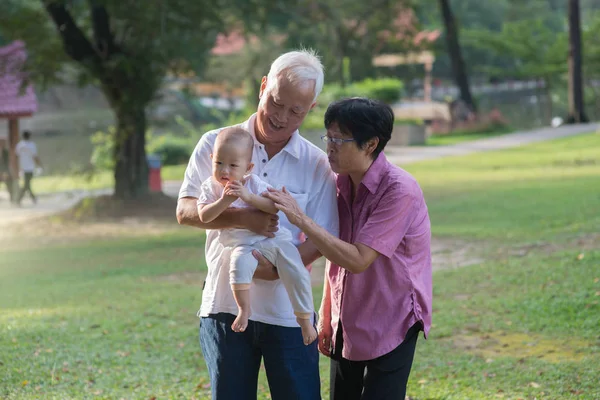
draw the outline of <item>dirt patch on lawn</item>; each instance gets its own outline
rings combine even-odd
[[[492,332],[479,335],[462,335],[442,340],[448,341],[456,348],[484,357],[489,363],[499,357],[512,357],[520,360],[531,359],[540,359],[548,362],[581,361],[592,344],[580,339],[569,338],[560,340],[547,338],[534,334],[498,332]]]
[[[120,200],[110,196],[89,197],[82,200],[73,207],[56,215],[54,218],[68,221],[87,222],[95,222],[100,221],[104,222],[115,221],[120,221],[125,219],[142,220],[168,220],[175,221],[175,212],[178,200],[162,193],[151,193],[140,199],[130,200]]]
[[[122,237],[156,236],[183,228],[177,224],[175,213],[176,207],[176,199],[160,194],[153,194],[143,201],[118,201],[109,196],[92,197],[84,199],[70,209],[55,215],[30,219],[25,222],[16,222],[0,229],[0,249],[19,249],[37,247],[58,244],[65,244],[100,239],[112,239]]]

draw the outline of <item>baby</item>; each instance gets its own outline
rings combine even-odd
[[[217,240],[225,247],[222,257],[229,257],[229,275],[232,292],[238,307],[238,314],[232,325],[233,332],[242,332],[247,328],[250,311],[250,284],[258,263],[252,254],[253,249],[258,250],[277,267],[279,275],[289,295],[298,323],[301,328],[304,342],[307,346],[316,339],[317,333],[312,323],[313,305],[310,276],[303,264],[300,254],[292,241],[291,231],[281,227],[274,238],[267,238],[244,229],[221,229]],[[253,207],[267,213],[276,214],[278,210],[270,199],[261,196],[270,186],[256,176],[250,173],[253,167],[252,159],[254,140],[248,132],[238,127],[223,129],[217,136],[212,155],[212,176],[202,183],[198,205],[199,219],[204,223],[211,222],[229,207],[239,208]]]

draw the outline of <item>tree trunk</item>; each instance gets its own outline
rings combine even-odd
[[[569,37],[569,54],[568,58],[569,76],[569,115],[567,119],[567,123],[577,123],[588,122],[587,117],[584,112],[582,66],[581,26],[580,21],[580,11],[579,0],[569,0],[568,5]]]
[[[547,101],[546,110],[546,119],[548,119],[544,122],[544,126],[545,125],[552,122],[554,111],[552,95],[552,91],[551,82],[550,84],[551,77],[547,77],[549,78],[544,79],[544,88],[545,96]]]
[[[131,199],[140,198],[148,193],[148,169],[145,148],[145,140],[146,124],[145,107],[141,106],[137,106],[133,108],[123,106],[116,109],[117,129],[113,154],[115,162],[114,179],[115,179],[114,194],[115,198],[120,199]]]
[[[461,99],[469,108],[473,113],[477,113],[477,108],[471,93],[468,78],[461,51],[456,23],[448,0],[440,0],[439,2],[446,31],[446,42],[449,56],[451,60],[455,82],[459,89]]]

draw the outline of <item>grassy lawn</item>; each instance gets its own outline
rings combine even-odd
[[[508,134],[514,131],[508,128],[505,130],[498,130],[491,132],[484,133],[474,132],[465,133],[463,132],[459,132],[451,133],[443,135],[434,135],[427,138],[426,143],[427,146],[444,146],[458,144],[466,141],[470,141],[492,137]]]
[[[600,304],[600,146],[600,134],[590,134],[511,150],[425,162],[405,167],[420,180],[427,198],[435,235],[480,242],[487,261],[478,265],[434,272],[434,324],[428,341],[420,339],[408,391],[410,399],[600,399]],[[82,239],[73,244],[33,245],[23,250],[0,250],[0,398],[14,399],[125,398],[209,398],[208,380],[197,339],[197,318],[203,270],[202,233],[183,228],[163,234],[135,238],[123,236],[108,240]],[[321,358],[323,395],[329,398],[327,359]],[[260,399],[269,398],[264,373],[259,384]],[[181,168],[167,172],[181,175]],[[317,300],[322,288],[314,288]]]

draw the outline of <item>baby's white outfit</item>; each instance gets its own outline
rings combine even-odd
[[[280,226],[273,239],[254,233],[246,229],[219,229],[218,240],[224,248],[222,256],[226,257],[224,265],[229,265],[229,278],[230,284],[250,284],[258,263],[252,254],[252,250],[257,250],[277,268],[279,276],[285,287],[294,310],[295,314],[313,312],[313,302],[310,275],[303,263],[300,255],[292,240],[291,231]],[[203,182],[197,204],[211,204],[217,201],[222,195],[224,187],[211,177]],[[246,176],[244,185],[251,194],[259,195],[267,190],[270,186],[255,175],[251,174]],[[229,207],[236,208],[246,208],[253,207],[240,199],[236,199]]]

